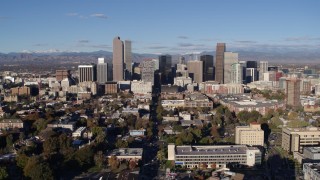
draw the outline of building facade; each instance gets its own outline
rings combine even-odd
[[[255,123],[250,123],[250,125],[248,126],[237,126],[236,129],[235,140],[235,144],[247,145],[256,146],[263,146],[264,144],[264,132],[261,128],[261,124]]]
[[[94,81],[96,81],[96,66],[94,65],[80,65],[78,66],[79,76],[79,82]]]
[[[238,164],[250,166],[261,164],[261,153],[259,149],[255,147],[248,147],[244,145],[222,146],[190,146],[192,145],[184,146],[176,146],[173,144],[168,144],[168,160],[176,161],[174,164],[184,166],[188,168],[197,168],[205,166],[209,168],[221,168],[225,167],[229,164]]]
[[[214,80],[214,57],[211,55],[201,55],[200,57],[200,61],[204,62],[203,63],[203,81],[210,81]]]
[[[226,44],[224,43],[217,43],[216,52],[215,75],[215,81],[216,81],[222,84],[225,82],[223,82],[224,78],[224,53],[226,50]]]
[[[231,71],[232,67],[231,67],[233,64],[238,63],[238,53],[229,52],[225,52],[224,55],[224,84],[232,83],[231,82]]]
[[[125,40],[124,43],[124,70],[125,80],[131,80],[132,76],[132,53],[131,44],[132,42],[128,40]]]
[[[231,71],[230,80],[231,82],[229,83],[238,84],[242,84],[243,80],[243,69],[242,64],[238,63],[235,63],[231,65]]]
[[[195,61],[188,61],[187,66],[188,71],[189,75],[193,80],[195,83],[199,83],[203,82],[203,61],[193,60]]]
[[[295,108],[301,106],[300,99],[300,79],[296,78],[288,78],[286,81],[286,104]]]
[[[124,80],[124,52],[123,43],[120,39],[120,37],[115,37],[113,40],[113,81],[120,81]]]
[[[99,84],[103,84],[107,82],[108,78],[108,66],[106,62],[105,64],[104,58],[98,58],[97,71],[97,81]]]
[[[297,152],[302,153],[303,153],[303,149],[304,147],[313,146],[318,146],[320,143],[320,128],[315,127],[297,128],[288,128],[286,127],[282,129],[282,148],[288,152],[293,153]]]

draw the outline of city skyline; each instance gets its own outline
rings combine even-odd
[[[303,2],[299,1],[279,1],[257,2],[248,0],[239,2],[204,1],[200,3],[193,1],[186,2],[172,1],[150,2],[143,0],[133,2],[127,1],[115,1],[105,2],[93,1],[89,3],[82,1],[64,1],[44,2],[36,0],[28,2],[18,1],[2,2],[0,9],[1,39],[0,52],[4,53],[15,52],[60,52],[64,51],[87,52],[101,50],[112,51],[112,37],[119,36],[131,40],[133,44],[132,51],[138,53],[184,53],[214,50],[217,42],[227,42],[229,50],[239,49],[264,51],[269,50],[304,50],[317,51],[320,46],[320,27],[316,22],[320,14],[317,9],[320,5],[318,1]]]

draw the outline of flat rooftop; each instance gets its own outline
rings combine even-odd
[[[320,153],[320,147],[306,147],[303,149],[311,152],[314,153]]]
[[[177,146],[176,149],[176,155],[204,155],[223,154],[246,154],[246,152],[248,149],[248,147],[244,145],[236,145],[234,146]],[[254,147],[252,147],[255,149],[258,149]]]
[[[112,151],[107,155],[109,156],[113,156],[111,155],[116,156],[142,156],[143,150],[143,148],[118,148],[120,149],[116,149]]]
[[[314,169],[312,170],[318,173],[320,173],[320,163],[310,164],[312,163],[306,163],[302,165],[305,166],[303,167],[308,166],[312,169]]]

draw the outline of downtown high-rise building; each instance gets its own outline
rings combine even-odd
[[[295,108],[300,106],[301,105],[300,100],[300,79],[298,78],[292,77],[294,78],[288,78],[286,81],[286,104]]]
[[[126,80],[131,80],[132,78],[132,54],[131,45],[131,41],[127,40],[125,40],[124,43],[124,75]]]
[[[123,43],[120,39],[120,37],[115,37],[113,40],[113,81],[120,81],[124,80],[124,61],[123,63],[124,57]]]
[[[238,84],[242,84],[243,82],[243,67],[241,63],[235,63],[231,65],[231,78],[230,76],[231,82],[229,83]]]
[[[96,81],[96,66],[92,64],[90,65],[79,65],[78,68],[79,78],[79,82]]]
[[[226,50],[226,44],[224,43],[217,43],[216,51],[216,55],[215,72],[215,81],[219,82],[219,83],[223,84],[224,77],[224,53]]]
[[[229,52],[225,52],[224,55],[224,84],[232,83],[231,82],[231,66],[236,63],[238,63],[238,53]]]
[[[165,85],[172,84],[173,84],[173,80],[172,65],[172,56],[168,55],[160,55],[159,58],[159,70],[161,82],[161,84]]]
[[[258,75],[257,68],[246,68],[246,83],[252,83],[250,82],[258,81]]]
[[[99,84],[103,84],[107,82],[108,80],[108,64],[106,63],[105,62],[104,58],[98,58],[97,71],[97,81]]]
[[[259,72],[259,80],[262,81],[266,78],[264,78],[264,73],[267,73],[268,71],[268,61],[260,61],[259,65],[260,63]]]
[[[141,80],[144,82],[151,82],[153,86],[154,84],[154,83],[156,67],[157,60],[153,59],[145,59],[147,60],[143,60],[140,64],[141,74]]]
[[[210,81],[214,80],[214,57],[211,55],[201,55],[200,57],[200,61],[204,62],[203,63],[203,81]]]
[[[247,61],[246,63],[246,67],[249,68],[257,68],[258,66],[257,65],[257,61]]]
[[[187,69],[187,66],[185,62],[185,59],[182,55],[179,60],[179,62],[176,66],[176,77],[189,77]]]
[[[199,83],[203,82],[203,61],[195,60],[191,60],[193,61],[188,61],[187,66],[188,71],[189,75],[195,83]]]

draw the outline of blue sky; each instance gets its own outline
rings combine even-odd
[[[217,42],[227,42],[227,50],[253,50],[257,51],[274,50],[298,50],[305,49],[313,51],[320,49],[320,25],[319,21],[320,13],[320,0],[314,0],[303,1],[299,0],[192,0],[86,0],[56,0],[52,1],[38,0],[2,0],[0,4],[0,52],[45,51],[83,51],[112,50],[112,39],[116,36],[120,36],[122,40],[129,39],[133,41],[133,52],[142,53],[182,53],[206,51],[213,51]]]

